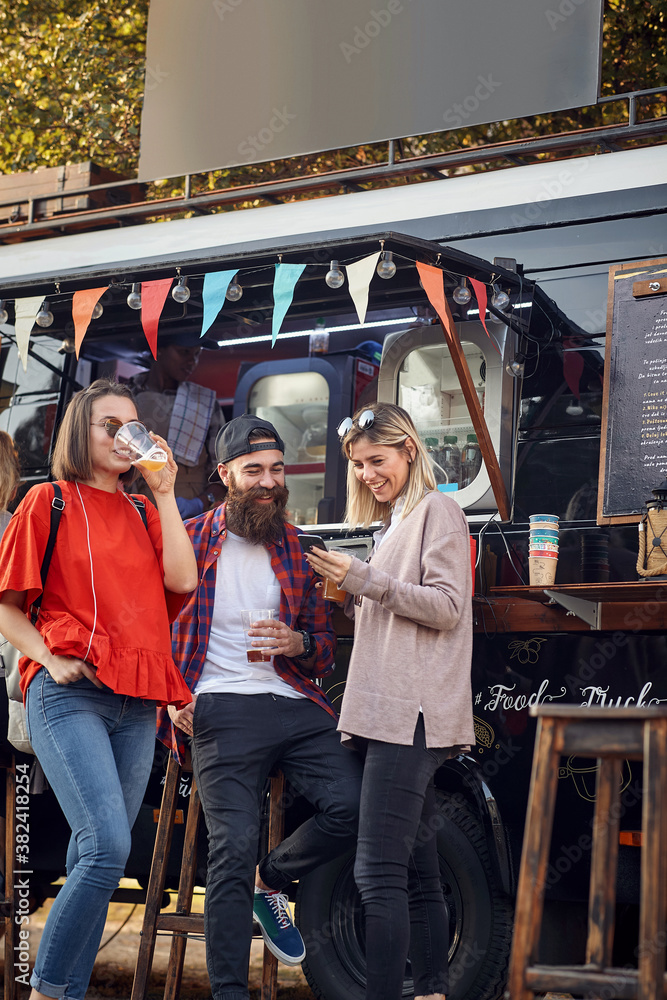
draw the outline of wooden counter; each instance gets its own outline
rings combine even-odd
[[[473,599],[475,632],[574,632],[595,630],[624,631],[657,631],[667,629],[667,581],[645,582],[554,584],[548,588],[532,586],[492,587],[488,599],[478,596]]]

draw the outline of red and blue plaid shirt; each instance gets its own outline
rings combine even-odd
[[[335,718],[336,714],[325,694],[312,679],[325,676],[333,670],[336,640],[331,621],[331,612],[315,585],[316,577],[306,561],[297,538],[298,530],[286,523],[282,539],[276,543],[267,545],[272,568],[281,587],[280,620],[294,630],[301,629],[313,634],[317,652],[314,666],[306,673],[299,660],[278,656],[273,659],[275,672],[296,690],[305,694]],[[191,691],[195,689],[205,664],[214,608],[217,565],[226,535],[225,504],[184,523],[193,545],[198,565],[199,587],[189,595],[172,627],[172,644],[173,656]],[[165,708],[158,710],[157,736],[182,761],[186,745],[184,733],[172,724]]]

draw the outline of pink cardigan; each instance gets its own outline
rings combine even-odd
[[[421,705],[428,748],[474,744],[471,683],[472,627],[470,544],[466,517],[456,502],[441,492],[430,491],[386,539],[368,563],[354,559],[341,587],[362,600],[355,610],[355,638],[338,727],[344,743],[356,736],[411,746]]]

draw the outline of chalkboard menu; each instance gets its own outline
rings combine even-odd
[[[599,524],[626,523],[639,520],[646,500],[651,497],[651,489],[667,477],[667,258],[610,267],[609,282],[601,452],[597,519]]]

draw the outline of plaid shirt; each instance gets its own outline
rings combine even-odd
[[[331,613],[315,586],[315,576],[306,561],[297,538],[298,530],[287,523],[281,541],[266,546],[271,558],[271,565],[281,587],[280,620],[294,630],[301,629],[313,634],[317,651],[314,667],[306,674],[300,661],[282,656],[275,657],[273,663],[276,673],[296,690],[305,694],[337,719],[336,714],[325,694],[311,679],[325,676],[333,670],[336,641],[331,622]],[[185,525],[193,545],[198,564],[199,586],[188,597],[172,628],[172,642],[173,656],[191,691],[195,689],[205,664],[214,608],[217,564],[226,535],[225,504],[187,521]],[[184,733],[172,724],[166,709],[160,708],[158,712],[157,736],[181,761],[187,744]]]

